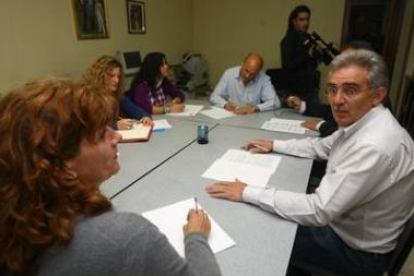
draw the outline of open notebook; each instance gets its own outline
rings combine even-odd
[[[151,136],[153,126],[152,125],[150,126],[144,125],[140,123],[135,123],[134,125],[133,123],[133,128],[129,130],[118,130],[118,133],[122,134],[122,138],[121,142],[126,142],[124,143],[131,142],[145,142],[149,140]]]

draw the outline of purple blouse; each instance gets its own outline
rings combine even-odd
[[[164,80],[160,87],[152,93],[149,86],[146,82],[142,82],[133,88],[132,89],[129,95],[128,95],[133,102],[152,115],[152,110],[153,106],[162,106],[166,104],[167,96],[169,96],[173,99],[176,98],[180,98],[181,102],[185,102],[185,96],[183,92],[178,88],[170,82],[168,80]]]

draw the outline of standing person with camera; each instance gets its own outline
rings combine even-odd
[[[286,88],[288,92],[297,96],[309,103],[319,103],[319,97],[317,89],[317,71],[318,61],[316,57],[314,46],[309,47],[305,44],[309,36],[307,32],[309,27],[311,11],[306,5],[299,5],[291,13],[288,20],[288,29],[285,36],[281,42],[281,46],[282,66],[286,75],[287,81]]]

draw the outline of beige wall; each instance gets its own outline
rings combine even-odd
[[[126,0],[106,0],[107,5],[110,39],[78,40],[75,32],[71,4],[71,0],[20,0],[18,1],[0,1],[0,31],[1,35],[0,54],[0,94],[6,93],[13,87],[20,86],[28,80],[49,75],[67,76],[77,78],[92,61],[101,55],[106,54],[115,55],[118,49],[131,48],[139,49],[144,55],[150,51],[159,50],[165,52],[170,62],[175,63],[181,61],[181,56],[192,48],[193,42],[192,28],[193,22],[193,7],[192,0],[157,0],[145,1],[147,20],[147,35],[128,34],[127,25]]]
[[[306,1],[292,0],[260,0],[256,1],[246,0],[194,0],[194,49],[205,55],[211,67],[211,84],[214,86],[225,69],[240,63],[244,56],[251,51],[258,51],[264,56],[266,68],[281,67],[280,42],[286,32],[288,15],[295,6],[301,4],[307,4],[311,9],[312,13],[310,31],[315,31],[327,42],[332,42],[339,48],[342,28],[345,0],[328,1],[324,0],[310,0]],[[326,72],[326,65],[320,65],[324,83]]]

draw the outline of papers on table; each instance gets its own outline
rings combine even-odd
[[[142,215],[156,225],[160,231],[165,234],[168,240],[171,244],[182,257],[184,257],[184,236],[182,227],[187,223],[187,216],[190,209],[195,208],[195,204],[194,197],[186,200],[160,208],[151,211],[145,212]],[[220,226],[216,223],[214,219],[210,217],[211,225],[211,232],[208,241],[213,253],[217,253],[235,245],[235,243]],[[199,204],[199,209],[204,209],[200,206]]]
[[[144,125],[140,123],[134,123],[132,129],[128,130],[118,130],[117,132],[122,135],[122,139],[121,142],[144,142],[149,140],[152,130],[153,126]]]
[[[223,108],[213,107],[210,108],[212,109],[200,111],[200,113],[205,115],[214,119],[221,119],[234,116],[236,115],[232,112],[228,111]]]
[[[153,131],[156,132],[164,131],[166,129],[172,128],[172,127],[165,118],[161,120],[155,120],[153,121],[154,125],[153,127]]]
[[[173,116],[194,116],[201,110],[202,110],[204,106],[202,105],[192,105],[186,104],[183,112],[175,113],[169,113],[166,115]]]
[[[241,181],[253,186],[262,187],[266,186],[271,176],[275,171],[280,162],[281,158],[282,157],[268,154],[254,154],[247,151],[241,150],[229,149],[222,157],[218,159],[203,173],[202,177],[222,181],[234,181],[236,178]]]
[[[307,129],[301,126],[301,124],[305,121],[298,120],[294,120],[282,119],[272,118],[270,121],[266,121],[262,126],[261,128],[264,129],[274,131],[287,132],[291,133],[304,134],[306,130]]]

